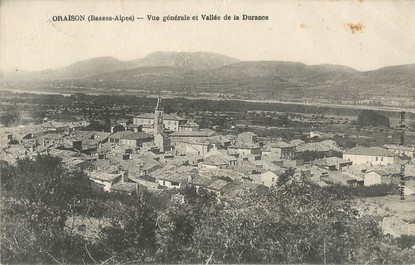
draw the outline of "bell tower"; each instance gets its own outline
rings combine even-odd
[[[164,110],[161,103],[161,96],[159,95],[155,109],[154,126],[154,135],[163,133],[164,124],[163,123],[163,116]]]

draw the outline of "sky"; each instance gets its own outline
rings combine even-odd
[[[270,60],[302,62],[309,65],[322,64],[335,64],[347,66],[364,71],[394,65],[415,63],[415,1],[372,1],[368,0],[352,1],[290,1],[286,0],[270,1],[265,0],[249,1],[224,0],[202,1],[173,0],[169,1],[76,1],[50,0],[46,1],[4,0],[0,2],[0,71],[26,70],[31,71],[63,67],[80,60],[103,56],[111,56],[121,60],[129,60],[141,58],[152,52],[158,51],[213,52],[233,57],[242,60]],[[95,22],[53,21],[53,17],[66,15],[125,16],[144,17],[144,19],[131,22],[107,21]],[[198,16],[198,20],[165,22],[148,20],[147,15],[159,16],[178,15]],[[269,16],[267,21],[222,20],[225,15],[242,17],[242,14]],[[216,14],[223,18],[219,21],[203,21],[201,14]]]

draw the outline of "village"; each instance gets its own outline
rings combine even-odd
[[[289,169],[294,170],[295,174],[303,176],[318,186],[342,185],[350,187],[383,184],[401,185],[403,179],[402,194],[409,196],[415,194],[415,165],[413,161],[415,154],[415,147],[388,144],[381,147],[369,147],[359,146],[344,150],[334,140],[325,140],[323,136],[310,132],[310,138],[319,139],[308,143],[300,139],[286,140],[258,136],[252,132],[243,132],[236,135],[219,133],[213,129],[201,129],[196,122],[173,114],[164,113],[162,98],[159,97],[153,113],[146,113],[135,116],[132,123],[125,119],[117,121],[111,128],[111,132],[82,130],[90,123],[86,121],[68,122],[59,122],[45,119],[42,124],[2,128],[3,132],[1,159],[12,164],[18,159],[25,158],[35,159],[39,155],[47,154],[60,157],[67,168],[86,167],[92,181],[102,186],[105,191],[130,194],[138,193],[142,188],[149,191],[178,188],[188,185],[204,188],[215,193],[221,198],[231,197],[244,192],[259,192],[269,189],[277,183],[279,177]],[[308,152],[319,154],[319,158],[304,162],[301,155]],[[401,165],[405,165],[404,180],[401,175]]]
[[[367,199],[357,197],[354,201],[355,207],[360,213],[376,216],[379,220],[384,233],[397,237],[411,234],[415,217],[411,208],[414,201],[415,189],[415,146],[387,143],[382,146],[359,145],[349,148],[340,145],[336,140],[352,139],[345,134],[339,138],[333,138],[333,134],[315,130],[308,133],[300,139],[294,136],[287,138],[258,135],[250,131],[231,130],[239,125],[246,129],[246,124],[231,124],[230,130],[224,130],[216,125],[202,128],[194,119],[185,118],[173,113],[164,113],[163,100],[159,95],[153,112],[137,114],[131,119],[112,119],[110,131],[86,129],[92,124],[86,119],[71,121],[58,121],[48,118],[37,124],[29,124],[0,128],[2,132],[0,159],[14,166],[20,158],[34,160],[41,155],[48,155],[60,158],[64,166],[70,170],[84,170],[94,184],[105,192],[133,196],[146,192],[161,194],[165,191],[193,186],[197,191],[201,188],[215,194],[217,199],[223,203],[243,201],[246,195],[255,194],[261,197],[277,185],[280,177],[289,174],[300,177],[319,188],[341,187],[353,190],[365,187],[375,187],[370,195],[359,193]],[[370,138],[358,134],[354,140],[364,140]],[[219,118],[207,112],[213,120]],[[384,196],[395,190],[395,195]],[[386,189],[375,189],[383,185]]]

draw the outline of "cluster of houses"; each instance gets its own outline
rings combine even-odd
[[[27,157],[32,159],[41,154],[48,154],[60,157],[65,165],[70,168],[85,167],[91,179],[106,191],[129,194],[134,194],[143,189],[154,191],[176,188],[191,185],[211,191],[224,198],[251,192],[262,193],[276,184],[280,176],[290,169],[294,169],[295,174],[303,175],[318,186],[338,185],[357,186],[361,185],[368,186],[386,183],[400,184],[401,176],[401,165],[405,163],[405,194],[415,194],[415,166],[413,162],[415,147],[389,145],[382,147],[357,147],[347,150],[340,149],[334,140],[324,140],[307,143],[298,139],[287,142],[277,139],[260,138],[252,132],[244,132],[237,135],[223,135],[209,129],[201,129],[197,123],[171,114],[165,114],[159,97],[154,113],[142,114],[134,117],[132,124],[121,120],[118,125],[122,125],[124,130],[107,132],[87,131],[82,129],[89,124],[84,122],[62,123],[47,121],[40,125],[32,125],[1,129],[4,136],[1,140],[2,148],[0,159],[13,163],[19,158]],[[303,162],[300,155],[308,151],[316,152],[324,158]],[[332,156],[342,152],[342,157]]]

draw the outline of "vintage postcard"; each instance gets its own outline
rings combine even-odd
[[[0,142],[1,209],[0,264],[253,264],[414,264],[415,258],[415,1],[384,1],[224,0],[121,1],[1,0],[0,5]]]

